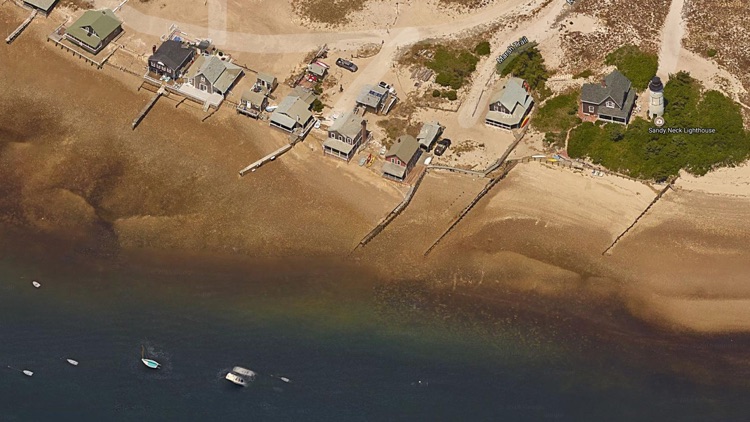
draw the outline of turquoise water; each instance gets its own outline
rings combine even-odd
[[[483,324],[433,317],[417,309],[410,312],[393,312],[375,299],[375,283],[356,273],[284,269],[284,274],[267,268],[240,274],[161,271],[131,274],[110,267],[84,273],[65,268],[33,268],[5,260],[0,262],[0,365],[35,370],[32,379],[10,369],[0,369],[0,421],[199,421],[222,420],[317,421],[465,420],[540,421],[747,420],[747,389],[704,384],[672,371],[658,371],[648,359],[669,359],[660,348],[635,352],[587,337],[553,335],[522,317],[512,325]],[[235,365],[246,366],[260,375],[248,388],[235,387],[222,378]],[[141,344],[164,368],[156,372],[145,368],[140,362]],[[38,291],[29,284],[35,276],[44,284]],[[272,378],[272,374],[292,378],[290,385]],[[62,358],[79,359],[79,367],[69,366]]]

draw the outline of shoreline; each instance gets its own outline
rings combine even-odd
[[[136,132],[127,131],[129,121],[146,99],[110,70],[94,71],[33,38],[40,28],[33,27],[10,47],[0,46],[7,75],[13,75],[14,86],[1,96],[5,129],[0,134],[0,161],[8,170],[0,172],[6,182],[0,200],[0,225],[25,226],[84,252],[99,250],[116,257],[124,251],[172,251],[179,256],[192,253],[264,259],[297,256],[338,265],[360,238],[400,200],[397,189],[383,189],[377,180],[358,178],[351,168],[326,160],[304,147],[249,178],[237,180],[236,170],[281,140],[279,135],[253,122],[234,119],[226,109],[202,124],[196,118],[197,111],[159,103]],[[375,241],[342,267],[367,268],[383,279],[450,279],[451,274],[476,278],[488,268],[486,285],[500,293],[531,292],[556,298],[578,293],[598,298],[619,298],[646,322],[678,331],[719,332],[750,332],[750,315],[733,315],[731,325],[721,320],[699,326],[675,310],[663,315],[638,306],[660,307],[643,299],[675,281],[674,270],[692,265],[672,260],[665,269],[640,243],[670,235],[669,221],[693,221],[684,216],[694,210],[689,203],[663,200],[667,207],[658,206],[617,247],[612,258],[602,258],[600,252],[648,201],[649,188],[632,182],[612,183],[561,170],[526,166],[512,171],[508,180],[500,183],[429,258],[423,259],[424,245],[435,239],[441,227],[479,187],[477,180],[440,175],[428,180],[405,213]],[[661,254],[690,252],[689,241],[708,244],[704,251],[692,251],[702,265],[711,260],[725,243],[735,245],[750,229],[742,226],[739,234],[726,234],[734,228],[709,219],[713,207],[704,205],[695,219],[709,225],[704,231],[686,232],[684,245],[670,238],[658,250]],[[668,292],[674,296],[693,295],[699,300],[712,274],[708,271],[703,278]],[[744,279],[736,276],[722,285],[721,294],[741,297]],[[77,95],[84,109],[66,107],[67,99]],[[80,124],[87,118],[103,122],[104,128]],[[718,313],[714,307],[701,310],[697,318]],[[68,72],[64,75],[43,71],[49,66]],[[468,268],[453,261],[463,259],[470,263]],[[35,114],[12,111],[18,106]],[[740,249],[732,256],[747,257]],[[743,270],[739,260],[732,269]],[[745,214],[737,212],[737,225]]]

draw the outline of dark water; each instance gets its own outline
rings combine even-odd
[[[537,327],[524,326],[497,328],[415,319],[404,321],[385,316],[374,300],[372,285],[355,274],[285,269],[283,274],[264,268],[246,275],[155,272],[150,275],[131,275],[106,269],[82,274],[23,266],[6,258],[0,262],[0,365],[34,370],[32,379],[10,369],[0,369],[0,421],[201,421],[224,420],[314,421],[466,420],[539,421],[658,421],[750,420],[747,389],[702,384],[673,372],[661,372],[614,348],[590,342],[584,349],[546,335]],[[248,388],[236,388],[222,378],[233,365],[247,366],[260,374]],[[164,366],[160,371],[149,370],[140,363],[141,344]],[[44,286],[37,291],[30,284],[31,277],[38,277]],[[271,377],[272,373],[293,379],[289,385]],[[75,368],[63,361],[67,356],[81,361]]]

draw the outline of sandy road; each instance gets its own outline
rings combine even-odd
[[[491,49],[494,53],[489,59],[485,60],[475,72],[473,78],[474,82],[467,96],[458,111],[458,122],[461,127],[466,128],[474,126],[478,121],[487,105],[492,94],[490,82],[494,80],[493,76],[496,68],[496,63],[495,59],[500,52],[504,52],[509,44],[525,36],[531,41],[540,43],[553,35],[555,31],[553,27],[555,21],[565,8],[567,3],[563,0],[553,2],[546,6],[534,20],[522,22],[516,29],[503,31],[495,35],[491,41]]]
[[[682,16],[685,0],[671,0],[670,9],[661,32],[661,43],[659,55],[659,66],[656,74],[665,82],[668,80],[669,75],[676,72],[682,49],[682,39],[685,33],[685,24]]]

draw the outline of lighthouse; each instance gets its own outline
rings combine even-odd
[[[654,76],[654,78],[650,81],[649,86],[650,97],[649,108],[649,118],[651,119],[663,116],[664,110],[663,85],[661,80],[658,76]]]

